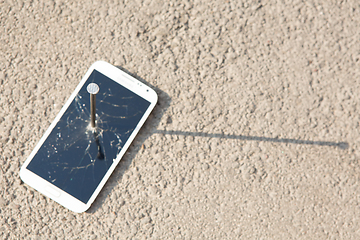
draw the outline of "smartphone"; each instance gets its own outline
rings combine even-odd
[[[91,205],[120,161],[154,107],[158,99],[156,92],[152,89],[119,69],[106,62],[98,61],[92,65],[72,94],[23,165],[20,171],[20,176],[23,182],[72,211],[79,213],[86,211]],[[90,94],[86,88],[90,85],[96,84],[98,92]]]

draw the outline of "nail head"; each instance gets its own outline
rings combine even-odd
[[[93,94],[97,94],[99,91],[99,86],[95,83],[90,83],[87,87],[87,89],[88,93]]]

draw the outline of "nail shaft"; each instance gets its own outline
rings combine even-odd
[[[90,100],[91,116],[91,127],[94,128],[96,127],[96,122],[95,124],[96,115],[95,117],[96,111],[96,95],[94,94],[90,94]]]
[[[87,86],[87,90],[90,94],[90,108],[91,112],[90,113],[91,127],[94,128],[96,127],[96,95],[99,91],[99,86],[95,83],[91,83]]]

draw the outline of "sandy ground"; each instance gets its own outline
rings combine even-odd
[[[197,1],[161,1],[157,0],[94,1],[47,1],[0,1],[0,112],[0,239],[144,239],[360,239],[360,165],[360,134],[359,130],[360,94],[360,6],[358,1],[286,1]],[[160,97],[158,105],[130,149],[89,211],[82,214],[73,213],[20,182],[19,169],[91,64],[97,60],[104,60],[124,69],[156,89]]]

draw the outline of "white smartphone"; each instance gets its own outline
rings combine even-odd
[[[20,171],[20,177],[25,183],[67,208],[78,213],[86,211],[93,202],[117,165],[156,104],[158,97],[154,90],[117,68],[106,62],[98,61],[93,64],[83,78],[23,165]],[[98,92],[91,95],[86,88],[92,83],[96,84]]]

